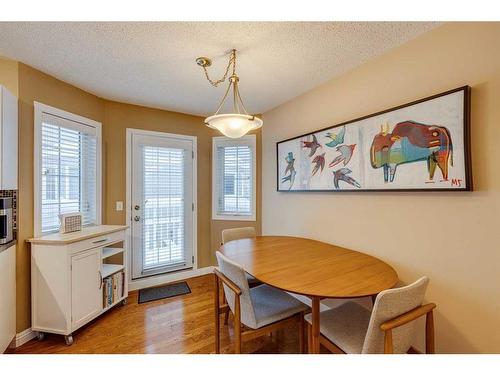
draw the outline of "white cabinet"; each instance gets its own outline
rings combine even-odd
[[[6,350],[16,333],[16,274],[15,270],[16,258],[16,245],[14,244],[7,248],[0,248],[0,353],[2,353]]]
[[[67,345],[72,343],[72,333],[76,330],[114,306],[125,301],[128,295],[128,278],[126,232],[128,227],[117,225],[100,225],[82,229],[82,231],[65,234],[56,233],[28,240],[31,244],[32,330],[39,333],[39,338],[43,337],[44,332],[65,335]],[[109,281],[113,281],[111,290],[104,285],[110,285]],[[105,298],[107,294],[111,294],[111,298]]]
[[[0,85],[0,190],[17,190],[18,148],[18,111],[17,98],[4,87]]]
[[[72,326],[77,327],[91,320],[101,313],[103,305],[101,269],[101,260],[100,249],[86,251],[71,258],[72,299],[71,303],[72,309]]]

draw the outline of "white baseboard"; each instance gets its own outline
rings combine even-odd
[[[210,267],[205,267],[194,270],[182,271],[169,274],[148,277],[143,279],[135,280],[129,282],[129,291],[132,291],[145,288],[161,285],[167,283],[183,280],[194,277],[205,275],[213,272],[213,266],[208,266]]]
[[[31,330],[33,329],[29,328],[17,334],[16,335],[10,346],[12,348],[17,348],[21,346],[31,340],[35,338],[36,338],[36,332],[35,332]]]

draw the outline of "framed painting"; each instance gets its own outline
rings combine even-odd
[[[376,191],[472,191],[471,157],[470,152],[470,86],[465,86],[353,120],[279,142],[276,146],[277,156],[277,191],[327,191],[331,192]]]

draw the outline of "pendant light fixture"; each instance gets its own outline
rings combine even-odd
[[[260,128],[263,124],[262,120],[252,115],[249,115],[244,105],[238,89],[239,78],[236,74],[236,50],[232,49],[229,60],[225,73],[221,79],[215,81],[209,78],[207,69],[212,63],[210,59],[206,57],[200,57],[196,59],[197,64],[203,68],[207,79],[212,86],[216,87],[225,81],[232,66],[232,73],[229,79],[229,83],[224,95],[215,113],[205,119],[205,125],[211,128],[216,129],[226,136],[232,138],[240,138],[252,130]],[[233,113],[227,113],[219,114],[227,98],[230,91],[232,91],[233,97]]]

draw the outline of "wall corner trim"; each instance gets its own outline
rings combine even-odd
[[[32,331],[31,327],[19,333],[17,333],[15,337],[10,346],[12,348],[17,348],[23,345],[33,339],[37,337],[36,332]]]

